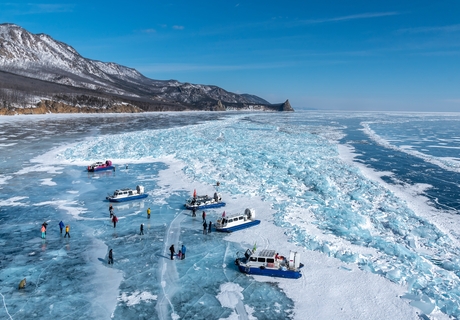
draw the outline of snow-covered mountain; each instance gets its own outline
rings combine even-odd
[[[261,98],[253,95],[232,93],[216,86],[184,83],[173,80],[166,81],[149,79],[134,69],[114,63],[108,63],[84,58],[72,47],[62,42],[57,41],[45,34],[33,34],[14,24],[0,24],[0,101],[3,100],[3,107],[25,103],[19,98],[15,101],[8,101],[7,97],[16,96],[11,92],[21,93],[19,97],[26,97],[36,99],[33,103],[46,101],[74,107],[104,108],[109,109],[114,105],[130,105],[143,111],[176,110],[235,110],[242,109],[293,111],[288,102],[283,104],[272,104]],[[96,105],[90,102],[97,99]],[[96,99],[87,99],[92,96]]]

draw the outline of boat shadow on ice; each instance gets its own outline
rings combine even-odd
[[[145,201],[143,200],[139,200],[141,201],[137,201],[123,202],[121,203],[117,202],[113,203],[113,208],[117,210],[117,211],[133,209],[134,208],[142,209],[144,206]],[[108,200],[104,200],[104,202],[111,202]]]
[[[98,179],[102,177],[108,177],[115,176],[115,171],[97,171],[95,172],[87,172],[87,177],[90,179]]]

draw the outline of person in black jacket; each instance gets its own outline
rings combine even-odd
[[[203,234],[207,234],[207,226],[208,228],[206,221],[204,221],[203,224]]]
[[[108,264],[113,264],[113,254],[112,249],[109,250],[108,259]]]
[[[171,245],[169,249],[171,254],[171,260],[174,260],[173,257],[175,253],[175,250],[174,245]]]

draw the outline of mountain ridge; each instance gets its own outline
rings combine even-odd
[[[176,80],[155,80],[146,77],[136,70],[113,62],[103,62],[82,57],[74,48],[45,34],[33,34],[17,25],[8,23],[0,25],[0,114],[55,112],[57,110],[49,107],[59,103],[61,112],[124,112],[204,110],[209,111],[249,110],[272,111],[294,111],[287,100],[283,103],[273,104],[255,95],[233,93],[213,85],[204,85],[180,82]],[[129,104],[130,108],[119,108]],[[34,83],[32,91],[30,83]]]

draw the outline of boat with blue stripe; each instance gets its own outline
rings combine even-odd
[[[235,262],[240,272],[253,275],[258,275],[275,277],[290,278],[298,279],[302,276],[300,269],[304,266],[300,261],[300,254],[291,250],[288,259],[282,256],[279,256],[275,250],[264,249],[260,251],[247,249],[242,257],[238,252]]]
[[[221,219],[217,220],[215,227],[216,231],[221,232],[231,232],[251,227],[260,224],[260,220],[255,220],[255,213],[254,209],[248,209],[245,209],[244,213],[235,215],[225,216],[225,212]]]
[[[111,202],[121,202],[145,198],[149,195],[144,192],[144,187],[142,186],[137,186],[136,189],[131,189],[127,188],[123,189],[119,189],[115,190],[114,194],[107,197],[105,198]]]

